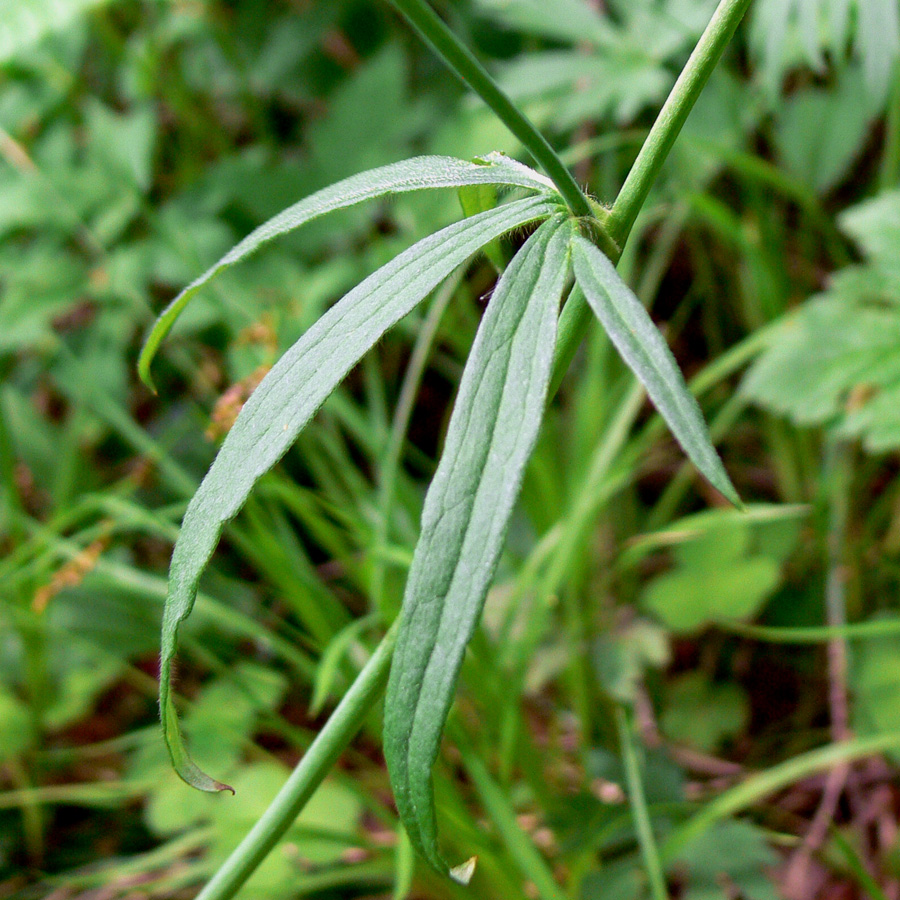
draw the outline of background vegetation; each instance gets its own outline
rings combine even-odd
[[[317,222],[222,275],[187,311],[157,361],[155,398],[136,379],[141,336],[165,303],[249,230],[290,203],[342,177],[418,153],[521,153],[512,136],[451,78],[385,4],[364,0],[71,0],[0,2],[0,779],[0,897],[192,897],[261,813],[374,646],[383,614],[398,610],[424,495],[479,315],[510,247],[503,244],[448,282],[354,371],[227,531],[183,638],[177,689],[188,736],[199,763],[236,786],[238,799],[194,793],[172,773],[160,738],[155,704],[159,627],[170,550],[185,508],[242,403],[275,359],[344,291],[415,240],[462,215],[454,191],[404,196]],[[690,376],[747,512],[734,512],[690,468],[598,327],[591,332],[547,415],[481,629],[472,645],[435,781],[450,858],[480,857],[471,887],[457,888],[416,863],[399,829],[380,752],[380,710],[241,896],[634,898],[648,891],[634,820],[653,826],[673,897],[896,897],[900,892],[900,808],[895,765],[900,748],[900,467],[900,8],[895,0],[759,0],[695,109],[619,264]],[[664,98],[716,5],[708,0],[474,0],[435,4],[601,200],[612,200]]]

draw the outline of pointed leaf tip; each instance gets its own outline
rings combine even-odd
[[[450,869],[449,874],[451,879],[462,886],[467,886],[470,882],[475,870],[477,863],[477,856],[472,856],[465,862]]]

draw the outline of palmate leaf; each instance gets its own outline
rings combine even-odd
[[[826,291],[813,297],[784,318],[769,347],[750,368],[740,389],[744,396],[772,412],[787,416],[798,426],[827,426],[844,439],[860,439],[867,452],[878,454],[900,447],[900,312],[900,191],[890,191],[843,213],[838,220],[842,230],[858,243],[865,261],[834,274]]]
[[[698,405],[688,390],[674,357],[643,306],[604,254],[584,237],[578,235],[573,239],[572,260],[576,280],[595,313],[625,362],[640,380],[658,411],[692,462],[711,484],[735,505],[740,506],[740,500],[711,441],[707,427]]]
[[[502,548],[509,520],[542,419],[552,367],[560,297],[568,275],[568,242],[573,227],[558,216],[542,225],[510,263],[489,303],[465,368],[439,466],[427,494],[422,517],[422,529],[409,574],[386,700],[384,749],[397,806],[412,843],[438,871],[450,871],[438,850],[431,773],[466,647],[475,627]],[[460,881],[467,880],[471,866],[450,872]]]
[[[199,771],[184,747],[171,694],[172,671],[179,626],[192,610],[200,576],[218,542],[224,524],[239,511],[256,481],[279,460],[325,400],[355,364],[386,331],[406,315],[444,279],[483,245],[513,229],[548,217],[560,209],[559,202],[546,196],[515,201],[459,222],[420,241],[365,280],[325,313],[275,365],[247,402],[187,510],[173,554],[163,624],[160,676],[160,702],[164,733],[175,768],[184,780],[201,790],[216,791],[227,787]]]
[[[499,154],[489,154],[483,161],[469,162],[450,157],[432,156],[413,158],[349,177],[298,202],[258,227],[179,294],[160,315],[147,337],[138,364],[140,378],[152,389],[150,366],[159,346],[185,307],[200,288],[222,271],[243,259],[271,240],[331,212],[392,194],[419,190],[489,184],[522,188],[543,193],[553,190],[552,182],[523,164]]]

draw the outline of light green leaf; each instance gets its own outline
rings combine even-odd
[[[678,564],[673,570],[651,581],[641,597],[641,604],[675,633],[689,633],[712,623],[742,621],[755,615],[780,582],[780,565],[773,556],[751,552],[751,533],[745,522],[722,523],[706,529],[700,536],[677,545],[673,551]]]
[[[589,303],[624,360],[640,380],[657,409],[692,462],[711,484],[736,506],[740,506],[740,500],[713,446],[704,420],[698,405],[688,390],[674,357],[641,303],[619,275],[611,262],[597,247],[579,234],[573,239],[572,256],[575,276]]]
[[[437,870],[451,874],[438,850],[431,773],[467,644],[474,630],[503,545],[505,534],[542,418],[552,365],[559,303],[568,272],[568,242],[571,226],[556,218],[540,227],[515,257],[501,279],[486,312],[467,363],[448,431],[443,455],[425,501],[421,533],[409,575],[386,700],[384,743],[386,760],[401,818],[414,846]]]
[[[432,156],[413,158],[356,175],[332,185],[289,207],[253,231],[178,295],[161,314],[147,337],[139,361],[139,376],[151,388],[150,366],[158,348],[184,308],[201,287],[222,271],[240,261],[266,243],[328,213],[391,194],[427,189],[456,187],[479,184],[496,184],[524,188],[545,193],[552,190],[552,183],[526,166],[500,154],[489,154],[483,161],[468,162],[450,157]]]
[[[171,694],[172,669],[180,623],[190,614],[196,595],[199,578],[215,548],[224,524],[240,510],[256,481],[279,460],[318,409],[353,366],[389,329],[407,314],[445,278],[487,242],[510,230],[550,215],[560,207],[550,199],[538,197],[517,201],[454,224],[417,243],[364,281],[321,317],[272,369],[247,402],[187,510],[173,554],[163,624],[160,678],[160,706],[165,738],[175,768],[184,780],[201,790],[214,791],[228,788],[204,774],[190,759],[182,739]]]
[[[81,15],[108,0],[14,0],[0,0],[0,64],[25,55],[37,43],[49,34],[63,30]]]
[[[776,116],[774,137],[778,155],[787,169],[822,195],[833,189],[845,179],[864,150],[878,109],[869,100],[862,70],[852,66],[842,71],[828,88],[811,88],[798,91],[783,102]]]
[[[815,296],[783,319],[782,325],[774,334],[770,345],[749,370],[741,387],[742,393],[757,404],[788,417],[800,426],[829,425],[843,438],[860,439],[867,451],[874,454],[896,449],[900,444],[900,360],[896,351],[900,335],[900,192],[890,191],[851,209],[839,216],[840,227],[860,245],[865,261],[834,274],[825,293]]]

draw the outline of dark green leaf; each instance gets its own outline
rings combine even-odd
[[[552,191],[552,184],[545,178],[522,164],[499,154],[492,154],[483,161],[472,163],[450,157],[432,156],[409,159],[353,176],[320,191],[286,209],[256,229],[177,296],[161,314],[147,337],[139,362],[139,371],[142,381],[152,387],[149,370],[156,351],[182,311],[198,290],[220,272],[241,260],[269,241],[331,212],[391,194],[426,189],[457,187],[476,184],[496,184],[520,187],[542,192]]]
[[[640,380],[657,409],[688,456],[707,480],[735,505],[740,506],[740,500],[713,446],[704,420],[698,405],[688,390],[674,357],[641,303],[619,275],[611,262],[599,249],[582,236],[578,235],[573,240],[572,258],[576,280],[584,292],[588,301],[624,360]]]
[[[160,677],[160,701],[165,738],[176,769],[184,780],[201,790],[214,791],[225,788],[199,770],[189,757],[183,743],[171,695],[172,668],[180,623],[190,614],[196,596],[198,580],[217,543],[224,524],[240,510],[256,481],[280,459],[306,424],[355,363],[393,326],[458,266],[489,241],[510,230],[552,214],[559,206],[551,200],[536,197],[511,203],[452,225],[416,244],[361,283],[317,321],[279,361],[248,400],[217,457],[187,509],[171,563],[169,591],[164,612]]]
[[[503,545],[507,526],[542,419],[553,359],[559,300],[567,277],[569,225],[556,218],[540,227],[508,266],[490,302],[468,360],[449,427],[442,458],[425,501],[421,534],[410,571],[386,701],[384,745],[390,775],[401,818],[414,845],[438,871],[449,872],[437,848],[431,772],[467,644],[475,627]]]

